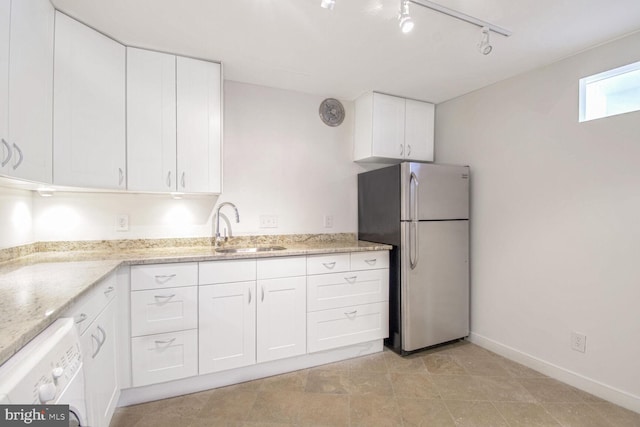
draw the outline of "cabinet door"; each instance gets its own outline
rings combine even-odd
[[[100,315],[82,336],[83,346],[85,350],[84,366],[86,383],[86,392],[89,415],[89,425],[97,427],[108,427],[119,397],[118,373],[116,363],[119,356],[116,344],[116,318],[115,314],[116,306],[112,300]]]
[[[128,190],[149,191],[176,191],[176,57],[172,55],[140,49],[127,47],[127,186]]]
[[[177,150],[178,192],[198,192],[221,193],[221,75],[220,64],[181,57],[177,57]]]
[[[199,297],[199,374],[215,372],[250,365],[256,363],[256,281],[201,286]]]
[[[404,153],[405,107],[405,99],[393,96],[375,93],[373,95],[373,156],[402,159]]]
[[[299,355],[306,354],[306,277],[291,277],[285,278],[258,280],[257,327],[257,363]]]
[[[54,89],[54,184],[101,188],[125,189],[125,47],[111,39],[61,13],[56,13],[55,41]]]
[[[9,169],[9,157],[11,153],[11,148],[8,142],[8,95],[9,61],[10,20],[11,0],[0,0],[0,174],[7,174]]]
[[[9,174],[15,177],[48,183],[52,183],[52,139],[54,16],[54,8],[48,0],[21,0],[12,2],[11,15],[9,74],[9,136],[8,141],[13,151]]]
[[[407,99],[406,104],[405,133],[405,154],[404,158],[408,160],[427,161],[434,161],[434,105],[430,103]]]

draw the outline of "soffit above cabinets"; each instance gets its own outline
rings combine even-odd
[[[178,2],[171,0],[92,0],[52,0],[57,8],[129,45],[153,49],[224,62],[226,79],[353,100],[366,91],[374,90],[439,103],[531,69],[539,67],[640,29],[640,3],[636,0],[557,0],[553,1],[525,0],[484,0],[480,1],[438,0],[441,5],[512,30],[513,36],[506,38],[492,33],[493,51],[487,57],[478,53],[479,28],[429,9],[413,6],[410,11],[416,25],[410,34],[399,32],[397,18],[400,2],[396,0],[337,0],[333,10],[320,8],[320,0],[239,0],[227,1],[193,0]]]

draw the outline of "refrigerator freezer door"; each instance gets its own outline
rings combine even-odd
[[[469,247],[468,243],[469,227],[468,219],[456,221],[440,221],[402,222],[403,243],[401,291],[402,329],[402,351],[411,351],[464,337],[469,334]],[[410,258],[416,266],[411,269]],[[416,234],[412,230],[413,226],[417,228]]]
[[[401,163],[401,221],[418,220],[436,220],[469,219],[469,167],[433,164],[429,163]]]

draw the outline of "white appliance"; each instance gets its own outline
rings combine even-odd
[[[0,404],[31,404],[35,405],[52,404],[62,404],[69,405],[69,427],[87,426],[86,407],[84,389],[84,377],[82,369],[82,358],[78,333],[72,318],[63,318],[56,321],[19,351],[0,367]]]
[[[394,245],[390,255],[390,312],[389,337],[386,344],[397,352],[404,354],[468,336],[469,332],[469,167],[428,163],[407,162],[358,174],[358,207],[359,239]]]

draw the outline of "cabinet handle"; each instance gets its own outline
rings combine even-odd
[[[158,345],[164,345],[167,347],[171,345],[176,339],[177,338],[173,338],[169,340],[155,340],[155,344]]]
[[[102,344],[99,338],[99,337],[94,334],[91,334],[92,340],[93,338],[96,342],[97,343],[97,347],[93,353],[91,357],[93,359],[97,356],[100,351]]]
[[[333,269],[335,267],[336,263],[337,262],[331,262],[327,263],[323,263],[324,267],[328,269]]]
[[[118,168],[119,174],[119,178],[118,185],[121,186],[124,180],[124,173],[122,168]]]
[[[171,274],[169,275],[155,275],[156,282],[165,283],[172,279],[176,277],[176,274]]]
[[[400,148],[400,155],[402,156],[404,153],[404,147],[401,143]]]
[[[410,156],[411,154],[411,145],[408,145],[407,148],[407,156]]]
[[[357,276],[352,276],[350,277],[345,277],[345,279],[348,283],[352,284],[356,282]]]
[[[18,161],[13,165],[13,169],[15,170],[19,167],[23,160],[23,154],[19,147],[14,143],[13,142],[13,146],[15,150],[18,153],[19,157]]]
[[[104,295],[107,296],[111,293],[115,291],[114,287],[112,286],[110,286],[104,291]]]
[[[81,313],[75,320],[75,324],[79,324],[85,321],[88,317],[86,313]]]
[[[171,171],[169,171],[167,175],[166,185],[170,188],[171,186]]]
[[[185,188],[185,172],[183,172],[181,178],[181,184],[182,188]]]
[[[12,156],[12,151],[10,146],[7,141],[3,138],[1,140],[2,145],[3,145],[6,147],[7,151],[7,157],[2,161],[1,166],[2,167],[6,166],[9,162]]]
[[[264,286],[265,285],[261,286],[261,302],[265,301],[264,300],[265,293],[264,290]]]
[[[102,334],[103,338],[100,343],[100,347],[103,345],[107,338],[107,335],[105,331],[102,327],[98,325],[97,328],[101,334]]]
[[[345,312],[344,314],[348,317],[354,316],[354,318],[357,314],[357,310],[355,310],[351,312]]]
[[[373,258],[375,259],[369,259],[365,260],[365,264],[366,262],[367,264],[372,266],[376,264],[377,260],[377,259]]]
[[[174,295],[176,294],[172,294],[170,295],[155,295],[154,298],[159,299],[166,299],[168,300],[176,296]]]
[[[252,299],[252,297],[251,288],[248,288],[248,304],[250,304]]]

